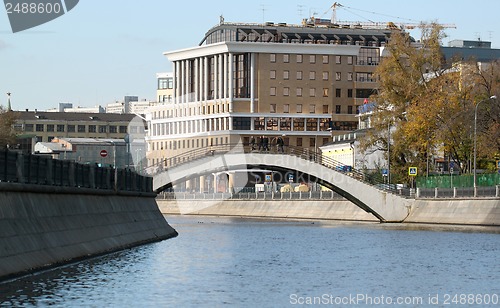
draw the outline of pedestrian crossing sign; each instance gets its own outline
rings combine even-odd
[[[418,167],[409,167],[409,168],[408,172],[409,176],[417,176],[418,171],[417,168]]]

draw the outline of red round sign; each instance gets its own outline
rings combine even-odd
[[[106,150],[101,150],[100,152],[100,156],[104,158],[105,157],[107,157],[108,153]]]

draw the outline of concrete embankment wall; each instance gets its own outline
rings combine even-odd
[[[86,189],[0,183],[0,280],[39,269],[87,257],[114,251],[142,244],[161,240],[176,236],[177,232],[170,226],[158,209],[154,194],[140,193],[120,193],[116,194],[112,191],[102,191]]]
[[[188,213],[196,215],[234,216],[249,217],[316,219],[362,221],[379,221],[374,216],[364,211],[349,201],[335,200],[233,200],[216,201],[210,200],[158,200],[160,211],[165,214],[177,214]],[[500,199],[452,200],[422,200],[414,201],[410,214],[404,222],[409,223],[422,223],[470,225],[500,226]]]
[[[206,200],[158,200],[158,205],[162,213],[167,214],[182,214],[228,216],[280,218],[315,219],[349,220],[358,221],[379,221],[376,217],[358,207],[349,201],[337,200],[322,201],[316,200],[226,200],[222,201]]]

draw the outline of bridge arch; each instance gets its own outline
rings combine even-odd
[[[173,166],[153,176],[153,187],[156,192],[160,192],[178,183],[194,178],[213,173],[245,169],[264,169],[282,172],[292,170],[307,175],[312,179],[336,192],[366,211],[372,214],[382,222],[401,222],[409,215],[412,201],[387,191],[381,190],[374,186],[363,182],[356,173],[347,173],[338,171],[339,165],[334,165],[325,157],[317,153],[301,151],[290,151],[286,153],[264,153],[245,151],[207,151],[205,148],[203,156],[191,156],[191,160]]]

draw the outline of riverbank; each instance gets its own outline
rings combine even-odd
[[[158,209],[153,193],[125,192],[116,193],[111,190],[102,190],[36,185],[0,183],[0,280],[65,263],[143,244],[162,240],[177,236],[177,232],[170,226]]]
[[[379,222],[379,220],[371,214],[366,212],[349,201],[344,200],[210,200],[158,200],[158,205],[162,214],[182,214],[212,216],[233,216],[242,217],[265,218],[308,219],[328,220]],[[446,199],[432,200],[428,199],[416,200],[412,206],[410,213],[403,223],[412,224],[441,224],[487,226],[500,226],[500,199],[488,199]]]

